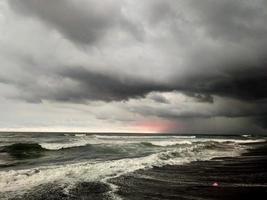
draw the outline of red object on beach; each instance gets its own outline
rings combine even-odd
[[[218,187],[219,186],[218,182],[215,182],[211,185],[214,187]]]

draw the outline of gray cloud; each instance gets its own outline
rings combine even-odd
[[[256,59],[256,54],[261,46],[258,44],[259,40],[266,42],[266,38],[257,34],[259,31],[264,37],[265,29],[263,23],[266,16],[266,12],[261,5],[262,1],[257,1],[253,4],[228,1],[219,1],[211,2],[207,0],[201,3],[189,2],[187,6],[191,9],[192,21],[187,21],[188,16],[178,9],[178,4],[168,1],[156,1],[148,4],[150,10],[149,21],[155,23],[172,21],[171,26],[177,26],[176,20],[182,20],[186,23],[192,23],[197,27],[199,27],[216,39],[221,43],[231,41],[233,44],[241,41],[235,39],[247,38],[241,44],[241,48],[233,57],[227,54],[223,56],[216,54],[220,53],[223,54],[231,46],[226,46],[217,50],[213,54],[213,49],[206,48],[207,53],[197,48],[192,50],[187,56],[187,67],[191,70],[184,75],[186,76],[176,78],[177,72],[179,75],[181,68],[173,68],[173,77],[169,79],[169,82],[163,84],[156,79],[152,81],[140,80],[122,74],[117,76],[113,77],[108,73],[98,73],[81,68],[65,69],[59,74],[53,72],[51,77],[55,80],[58,76],[61,80],[72,79],[79,85],[80,89],[74,88],[70,89],[69,85],[63,86],[58,88],[62,92],[54,92],[44,91],[42,95],[31,94],[39,99],[52,99],[60,101],[83,100],[124,100],[137,97],[144,97],[147,93],[155,91],[170,91],[175,90],[183,92],[189,96],[193,96],[199,101],[212,102],[212,95],[229,96],[235,98],[247,100],[257,100],[266,98],[267,79],[266,78],[266,62],[265,55],[258,54]],[[12,0],[8,2],[15,10],[27,16],[31,16],[36,17],[49,24],[70,38],[81,43],[92,43],[101,39],[103,35],[119,21],[123,21],[127,24],[120,11],[122,6],[120,1],[110,1],[104,6],[105,10],[97,3],[93,1],[79,1],[75,2],[71,1],[31,1],[33,0],[21,1]],[[35,90],[32,89],[32,83],[25,81],[25,83],[18,85],[26,92],[33,93],[37,91],[49,90],[52,88],[47,88],[37,84]],[[252,59],[242,58],[242,48],[247,48],[251,43],[257,46],[252,55]],[[207,57],[215,55],[212,60]],[[57,90],[56,86],[51,90]],[[128,27],[132,25],[124,25]],[[204,69],[204,73],[200,71]]]
[[[267,70],[263,69],[248,70],[238,71],[211,77],[202,76],[194,77],[188,77],[184,80],[177,82],[172,82],[164,84],[159,82],[139,79],[128,77],[109,74],[104,74],[97,72],[90,71],[82,67],[63,67],[51,72],[44,77],[40,77],[39,81],[36,82],[35,78],[26,80],[5,80],[4,76],[0,80],[5,83],[14,84],[24,92],[21,97],[32,102],[38,102],[44,99],[61,101],[85,102],[88,100],[119,101],[143,97],[149,93],[154,91],[159,92],[178,91],[196,99],[196,101],[213,103],[212,95],[218,95],[224,97],[230,97],[246,101],[255,101],[267,99],[267,78],[266,76]],[[168,102],[164,97],[151,95],[150,98],[158,102]]]
[[[77,67],[73,68],[64,68],[58,69],[56,73],[53,71],[54,74],[48,74],[48,77],[43,77],[43,80],[37,80],[33,79],[25,80],[7,80],[4,78],[0,78],[0,82],[12,84],[21,89],[22,93],[17,96],[17,98],[21,98],[30,102],[40,102],[44,100],[64,101],[69,102],[86,103],[91,100],[116,101],[128,100],[130,98],[138,98],[143,97],[151,91],[167,91],[173,89],[168,86],[157,83],[144,80],[123,77],[121,78],[115,76],[89,71],[82,67]]]
[[[145,116],[171,120],[200,118],[206,120],[217,117],[230,118],[246,118],[251,124],[266,128],[266,111],[265,107],[267,96],[267,36],[266,22],[267,18],[267,8],[265,0],[245,1],[218,0],[188,1],[157,0],[139,1],[107,0],[103,1],[89,0],[46,0],[6,0],[8,6],[4,15],[7,19],[0,29],[0,63],[3,67],[0,77],[3,87],[7,86],[16,88],[12,94],[3,93],[3,98],[22,100],[32,103],[40,103],[46,101],[61,103],[80,103],[88,105],[89,102],[102,101],[107,104],[119,103],[130,104],[132,99],[147,100],[154,106],[142,105],[132,107],[134,113]],[[182,93],[192,100],[184,109],[172,104],[171,100],[161,94],[165,92]],[[236,101],[234,109],[228,102],[219,106],[216,102],[218,98]],[[125,109],[131,110],[127,105]]]
[[[121,25],[124,27],[130,32],[134,33],[139,36],[138,28],[123,16],[121,12],[121,4],[116,0],[106,0],[101,2],[93,0],[79,0],[75,1],[67,0],[56,0],[58,1],[49,0],[45,1],[41,0],[10,0],[9,2],[12,8],[17,12],[25,16],[36,18],[63,34],[67,38],[82,45],[87,44],[94,44],[100,40],[114,28]]]
[[[145,116],[156,116],[169,119],[205,118],[221,117],[232,118],[251,117],[257,119],[264,119],[267,114],[267,101],[257,103],[257,104],[246,102],[238,101],[240,100],[227,99],[219,97],[216,97],[216,101],[212,104],[206,104],[202,102],[182,101],[178,103],[169,102],[168,106],[166,105],[148,104],[134,105],[131,111],[139,113]],[[263,120],[258,120],[260,124]]]
[[[181,124],[188,123],[188,129],[195,130],[199,129],[200,132],[205,128],[212,132],[213,128],[216,128],[216,124],[221,123],[227,128],[218,130],[225,133],[228,132],[233,133],[238,130],[233,131],[231,127],[238,126],[240,131],[241,129],[248,132],[252,131],[256,134],[262,133],[266,133],[267,102],[257,103],[259,104],[247,103],[243,103],[238,101],[226,100],[222,99],[222,103],[206,104],[189,102],[191,103],[182,102],[175,104],[171,104],[167,106],[154,105],[148,104],[140,105],[136,105],[131,107],[132,112],[148,117],[156,116],[162,119],[167,119],[177,124],[177,128]],[[201,125],[201,121],[205,121],[209,125]],[[228,121],[225,125],[222,121]],[[227,131],[228,127],[231,130]],[[231,123],[238,123],[235,125]]]
[[[267,18],[266,6],[266,2],[261,0],[251,1],[233,1],[229,0],[219,1],[205,0],[200,2],[192,1],[188,1],[191,7],[199,18],[195,20],[200,22],[205,28],[205,32],[216,39],[230,41],[235,43],[250,39],[257,40],[266,39],[267,28],[264,24]]]
[[[147,97],[150,99],[158,103],[163,103],[167,104],[170,103],[168,99],[162,95],[156,93],[152,93]]]
[[[83,89],[82,95],[87,93],[83,91],[88,91],[87,98],[91,99],[109,101],[118,100],[116,101],[122,100],[126,100],[130,98],[143,97],[148,93],[152,91],[160,91],[171,90],[168,86],[139,79],[137,80],[132,78],[122,77],[113,77],[110,75],[93,73],[80,67],[76,68],[62,71],[61,74],[63,77],[67,77],[72,79],[78,82]]]
[[[213,103],[214,101],[214,99],[212,95],[208,94],[199,93],[189,92],[184,92],[184,94],[195,99],[197,102],[202,102]]]
[[[211,101],[210,95],[216,94],[217,95],[230,97],[245,100],[256,100],[265,99],[267,96],[267,78],[265,74],[267,73],[267,69],[263,66],[258,67],[254,65],[254,68],[244,69],[240,68],[240,69],[221,72],[223,73],[219,75],[209,76],[200,76],[192,78],[187,82],[183,89],[194,92],[198,92],[209,96],[203,96],[204,99]]]

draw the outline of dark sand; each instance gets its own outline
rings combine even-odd
[[[262,200],[267,200],[267,144],[264,143],[259,145],[253,150],[239,157],[214,159],[210,161],[205,161],[193,162],[189,164],[180,166],[171,166],[157,167],[147,170],[139,170],[134,173],[125,175],[115,179],[111,180],[111,182],[119,186],[118,194],[126,199],[133,200],[149,199],[158,200],[169,200],[173,199],[182,200],[208,199],[229,200]],[[212,186],[215,181],[220,185],[217,187]]]

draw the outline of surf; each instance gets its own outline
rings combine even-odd
[[[0,171],[0,177],[1,181],[0,186],[0,193],[8,193],[10,194],[15,191],[22,193],[32,188],[42,184],[55,183],[72,186],[79,182],[98,181],[103,181],[110,178],[120,176],[126,173],[133,172],[137,170],[151,168],[156,166],[158,167],[166,165],[182,165],[193,161],[202,160],[209,160],[216,157],[233,156],[237,156],[244,150],[242,147],[233,145],[228,146],[232,150],[214,149],[207,148],[207,144],[203,143],[195,144],[188,147],[182,147],[151,154],[147,156],[134,158],[127,158],[115,160],[110,160],[102,162],[90,161],[79,163],[56,166],[40,167],[30,169],[20,170]]]

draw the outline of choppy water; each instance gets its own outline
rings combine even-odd
[[[141,169],[148,169],[156,166],[159,167],[167,165],[182,165],[193,161],[204,160],[209,160],[216,157],[232,157],[237,156],[246,151],[250,146],[246,144],[265,141],[265,138],[248,136],[204,136],[150,135],[103,135],[59,133],[1,133],[0,138],[0,199],[8,199],[17,198],[33,191],[48,190],[51,186],[56,185],[64,191],[58,197],[58,199],[72,199],[73,196],[79,196],[80,190],[76,188],[86,187],[81,183],[92,183],[89,187],[107,198],[114,199],[121,199],[115,193],[117,186],[110,183],[109,179],[123,175]],[[89,195],[95,193],[91,191]]]

